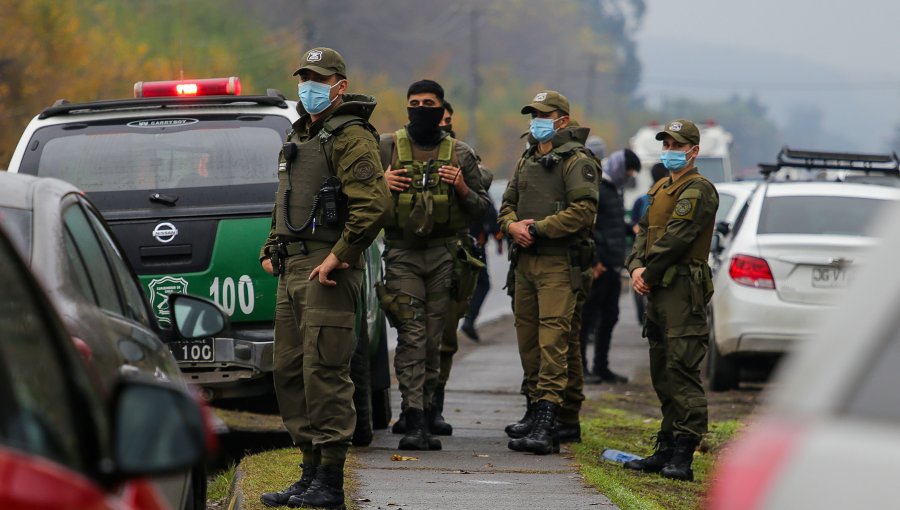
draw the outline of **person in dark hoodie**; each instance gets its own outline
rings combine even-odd
[[[626,237],[628,227],[625,222],[622,189],[627,179],[640,169],[641,162],[635,153],[626,148],[612,153],[607,159],[600,185],[597,217],[592,235],[595,243],[593,266],[593,284],[588,298],[583,307],[581,337],[582,360],[588,374],[586,351],[588,343],[594,344],[593,363],[590,373],[593,377],[585,377],[585,383],[625,383],[629,379],[612,371],[609,367],[609,352],[613,329],[618,321],[621,286],[621,273],[626,253]]]

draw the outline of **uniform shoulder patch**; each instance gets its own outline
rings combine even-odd
[[[360,181],[366,181],[372,178],[375,174],[376,170],[372,162],[364,159],[355,164],[352,169],[352,172],[355,178]]]
[[[588,181],[593,183],[596,179],[596,172],[591,165],[584,165],[582,168],[582,176]]]
[[[693,209],[693,205],[692,200],[685,198],[679,200],[676,204],[674,211],[676,216],[683,217],[687,217],[691,213]]]

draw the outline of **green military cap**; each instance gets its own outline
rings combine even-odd
[[[536,112],[549,113],[555,110],[559,110],[568,116],[569,112],[569,102],[567,98],[559,92],[551,90],[543,90],[534,96],[531,103],[525,106],[521,110],[521,114],[530,114]]]
[[[695,145],[699,145],[700,141],[700,133],[698,128],[692,121],[684,119],[678,119],[668,122],[664,129],[656,134],[656,140],[663,140],[664,135],[668,134],[679,143],[689,143]]]
[[[330,76],[334,74],[338,74],[344,77],[347,77],[345,61],[342,56],[336,50],[325,47],[317,47],[306,52],[302,58],[300,67],[293,73],[294,76],[298,75],[303,70],[309,70],[324,76]]]

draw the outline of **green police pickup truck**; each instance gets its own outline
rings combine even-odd
[[[272,395],[273,321],[277,279],[262,271],[257,255],[267,236],[277,185],[277,159],[280,147],[297,116],[296,104],[271,88],[266,95],[242,95],[238,77],[190,81],[138,82],[134,88],[136,98],[72,104],[62,99],[36,116],[25,130],[9,165],[9,171],[68,180],[89,194],[114,231],[147,292],[158,321],[164,326],[171,321],[166,296],[175,291],[211,298],[230,315],[232,327],[227,336],[168,344],[188,381],[200,387],[208,399]],[[357,318],[360,345],[354,358],[353,377],[358,392],[357,407],[371,399],[374,428],[386,427],[390,418],[388,391],[390,382],[384,320],[372,288],[382,275],[381,258],[375,245],[367,252],[366,292],[360,297]]]

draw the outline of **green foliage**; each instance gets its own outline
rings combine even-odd
[[[270,30],[256,22],[234,14],[240,11],[234,1],[208,0],[177,1],[97,0],[91,2],[74,0],[0,0],[0,22],[4,36],[0,41],[0,101],[4,113],[0,118],[0,164],[4,166],[28,120],[59,98],[77,101],[130,97],[135,81],[204,77],[240,76],[245,92],[264,93],[267,87],[282,87],[290,92],[297,84],[286,70],[296,58],[297,39],[288,34]]]
[[[499,178],[508,177],[525,143],[518,137],[527,130],[528,118],[518,112],[543,87],[559,90],[570,98],[573,119],[605,140],[611,151],[623,146],[645,121],[682,115],[701,120],[713,117],[735,135],[735,162],[738,167],[751,166],[777,152],[779,134],[754,98],[705,103],[677,99],[667,102],[659,113],[646,110],[636,92],[642,75],[634,34],[646,11],[646,0],[462,0],[455,2],[424,0],[369,3],[358,0],[153,0],[0,0],[0,109],[0,166],[4,166],[29,119],[60,98],[76,101],[130,97],[134,81],[187,78],[240,76],[246,95],[275,88],[295,98],[296,79],[291,75],[304,48],[323,45],[336,47],[347,59],[351,91],[375,95],[379,104],[371,121],[384,133],[406,124],[405,90],[410,82],[427,77],[440,81],[457,110],[453,124],[459,136],[473,146]]]

